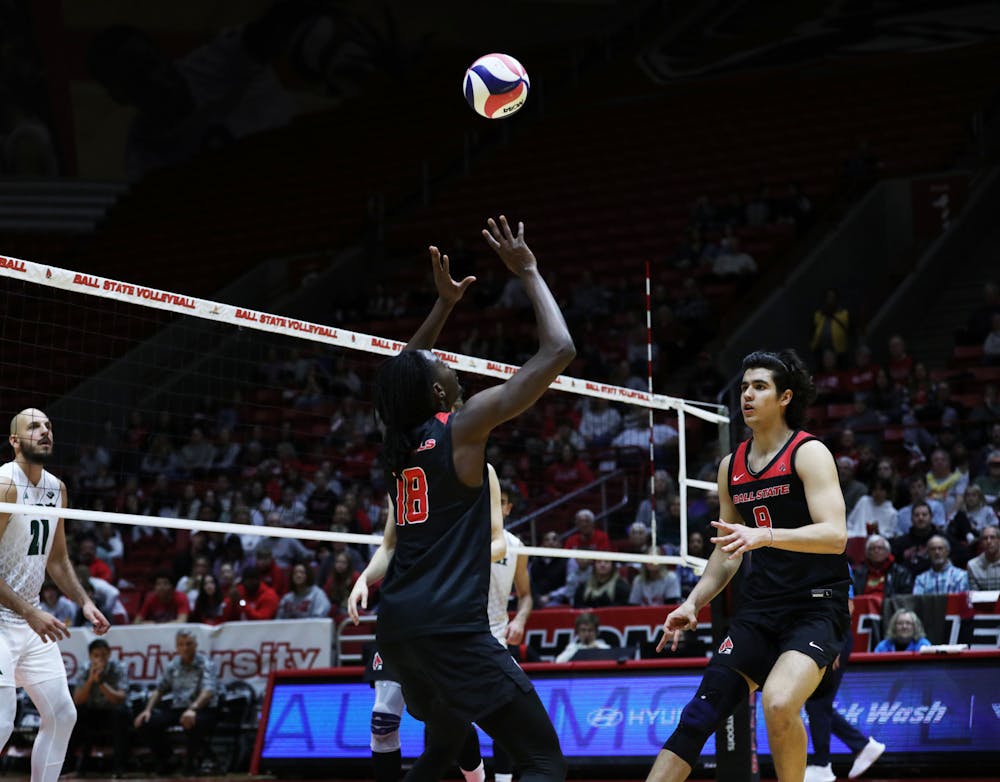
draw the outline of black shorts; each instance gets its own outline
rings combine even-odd
[[[384,680],[398,681],[398,676],[392,668],[390,664],[385,661],[374,642],[368,642],[362,648],[363,663],[364,667],[363,681],[371,683]]]
[[[800,601],[766,611],[750,605],[738,611],[731,621],[727,636],[713,654],[710,665],[722,665],[738,670],[762,687],[779,656],[786,651],[795,650],[812,658],[820,669],[830,665],[841,652],[849,627],[850,618],[845,600],[843,606],[838,599],[819,598],[811,602]]]
[[[442,706],[463,721],[472,722],[491,713],[514,698],[518,691],[529,692],[533,690],[531,682],[504,647],[487,631],[472,633],[448,634],[413,638],[403,641],[379,642],[379,651],[398,678],[408,710],[418,720],[424,721]]]

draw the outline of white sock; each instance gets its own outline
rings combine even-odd
[[[484,764],[481,759],[480,762],[474,770],[468,771],[460,769],[466,781],[467,782],[485,782],[486,778]]]
[[[513,782],[513,773],[495,773],[495,782]]]

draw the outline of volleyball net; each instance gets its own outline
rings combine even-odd
[[[41,407],[53,422],[55,454],[50,468],[69,488],[70,506],[57,514],[86,529],[102,521],[142,528],[277,537],[373,546],[385,521],[385,480],[377,459],[378,445],[370,403],[370,383],[379,361],[404,347],[401,340],[147,287],[21,259],[0,257],[0,352],[0,408],[9,416],[26,407]],[[668,543],[670,555],[614,554],[613,558],[700,566],[705,562],[688,551],[688,513],[690,502],[716,489],[714,477],[697,473],[708,454],[725,452],[728,415],[719,407],[567,375],[559,377],[532,410],[495,430],[486,456],[518,496],[510,525],[529,545],[523,553],[609,559],[608,553],[535,548],[545,531],[569,532],[576,510],[590,508],[612,539],[624,538],[643,501],[651,499],[651,466],[668,470],[679,500],[675,513],[664,519],[665,497],[653,497],[647,509],[654,543]],[[584,400],[605,399],[621,410],[632,437],[569,448]],[[461,373],[468,394],[513,375],[516,365],[441,349],[437,355]],[[1,512],[27,512],[27,507],[0,503]],[[574,456],[585,465],[574,477]],[[479,312],[474,316],[493,320],[497,313]]]

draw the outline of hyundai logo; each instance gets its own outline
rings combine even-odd
[[[621,710],[612,708],[599,708],[588,713],[587,717],[587,721],[590,726],[596,728],[617,726],[623,721],[624,715]]]

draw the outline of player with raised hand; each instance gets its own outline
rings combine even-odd
[[[806,764],[807,736],[799,712],[841,650],[849,624],[845,505],[833,457],[822,442],[801,429],[813,387],[807,370],[794,351],[757,352],[747,355],[742,363],[741,411],[752,436],[721,462],[718,474],[720,510],[714,549],[703,575],[685,602],[667,616],[658,651],[671,639],[675,650],[682,631],[697,627],[697,612],[725,587],[739,568],[744,554],[752,552],[752,567],[743,582],[742,601],[731,622],[728,634],[708,665],[696,695],[683,710],[677,729],[666,741],[647,778],[648,782],[678,782],[689,776],[708,738],[751,691],[762,688],[764,711],[776,774],[780,782],[802,782]]]
[[[525,241],[523,223],[514,234],[504,216],[489,220],[483,235],[511,272],[520,278],[537,317],[539,349],[510,380],[475,394],[453,413],[462,391],[455,372],[429,350],[459,294],[449,301],[438,284],[439,297],[426,324],[402,352],[380,365],[375,381],[375,409],[384,433],[382,456],[394,511],[382,542],[349,598],[349,610],[356,619],[358,604],[365,605],[368,585],[384,577],[377,634],[380,653],[399,677],[408,708],[427,728],[426,748],[406,777],[411,780],[439,780],[455,760],[471,721],[479,725],[510,752],[527,782],[564,779],[566,770],[557,735],[530,681],[490,632],[486,606],[490,575],[490,499],[485,458],[486,441],[494,428],[533,405],[576,354],[573,343],[559,308],[538,270],[536,259]]]
[[[47,572],[60,589],[79,604],[98,636],[106,632],[110,624],[83,589],[69,560],[62,518],[26,513],[0,513],[0,746],[4,745],[13,731],[16,708],[16,687],[24,686],[42,718],[31,754],[31,782],[54,782],[59,778],[76,718],[76,708],[69,693],[66,671],[57,641],[70,635],[65,623],[40,609],[39,594]],[[7,503],[53,507],[68,507],[65,483],[44,469],[53,451],[53,429],[47,416],[38,409],[28,407],[11,420],[9,441],[16,458],[0,467],[0,496]]]

